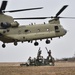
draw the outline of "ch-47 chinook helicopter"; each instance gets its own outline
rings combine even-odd
[[[4,13],[7,12],[14,12],[25,11],[29,10],[42,9],[42,7],[34,8],[25,9],[15,10],[5,11],[6,5],[7,5],[7,1],[3,1],[0,9],[0,41],[1,41],[3,42],[2,47],[4,48],[6,47],[5,43],[14,43],[15,47],[16,46],[18,42],[22,42],[22,43],[26,41],[31,42],[34,40],[35,40],[34,44],[36,47],[39,43],[36,41],[39,40],[46,39],[46,44],[49,44],[50,42],[49,38],[51,38],[52,41],[52,38],[64,36],[67,32],[61,25],[59,19],[60,18],[72,18],[70,17],[59,17],[59,16],[68,5],[64,5],[54,17],[36,17],[22,18],[14,18],[10,16],[5,15]],[[45,19],[47,18],[52,18],[47,24],[43,23],[45,24],[39,24],[29,25],[19,26],[19,23],[16,21],[14,20],[18,20],[31,19]]]

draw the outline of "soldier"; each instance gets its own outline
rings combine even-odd
[[[52,59],[51,50],[50,50],[46,53],[48,53],[47,59],[50,60]]]
[[[50,64],[51,62],[54,67],[54,59],[51,54],[51,50],[48,51],[47,47],[45,47],[47,51],[48,55],[47,58],[47,62],[45,63]]]
[[[37,56],[37,59],[39,59],[41,55],[41,52],[43,52],[39,49],[41,48],[39,48]]]
[[[51,50],[48,51],[48,56],[51,56]]]
[[[32,60],[30,56],[28,59],[28,65],[31,65],[31,62]]]
[[[51,50],[48,51],[47,47],[45,47],[47,51],[49,57],[50,55],[51,57]]]

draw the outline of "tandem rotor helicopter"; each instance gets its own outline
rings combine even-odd
[[[4,48],[6,47],[5,43],[14,43],[15,47],[18,43],[18,42],[22,42],[22,43],[26,41],[31,42],[32,44],[33,40],[35,40],[34,45],[37,46],[40,44],[36,41],[39,40],[46,39],[46,44],[49,44],[50,42],[49,37],[52,41],[52,38],[64,36],[67,32],[67,30],[66,30],[62,27],[60,23],[59,18],[72,18],[70,17],[59,17],[59,16],[64,10],[68,5],[64,5],[54,17],[36,17],[22,18],[14,18],[10,16],[3,14],[6,12],[11,12],[9,13],[13,12],[17,12],[31,10],[42,9],[42,7],[34,8],[23,9],[15,10],[5,11],[5,9],[7,5],[7,1],[2,1],[2,4],[0,8],[0,41],[1,41],[3,42],[2,47]],[[45,19],[47,18],[52,18],[47,24],[43,23],[45,24],[39,24],[29,25],[19,26],[19,23],[16,21],[14,20],[18,20],[31,19]]]

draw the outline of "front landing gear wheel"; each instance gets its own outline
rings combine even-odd
[[[40,44],[37,42],[35,42],[34,45],[37,46]]]
[[[46,44],[49,44],[50,42],[51,41],[47,39],[46,42]]]
[[[2,44],[2,47],[5,48],[7,46],[4,44]]]
[[[14,42],[14,45],[17,46],[17,42]]]

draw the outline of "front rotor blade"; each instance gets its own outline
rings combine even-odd
[[[44,7],[36,7],[38,8],[34,8],[22,9],[16,10],[4,11],[2,12],[12,12],[10,13],[15,12],[26,11],[33,10],[42,9]]]
[[[56,15],[55,17],[58,17],[65,9],[68,5],[64,5],[59,11]]]
[[[5,10],[5,9],[7,5],[7,1],[3,1],[1,6],[1,10]]]

